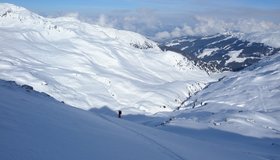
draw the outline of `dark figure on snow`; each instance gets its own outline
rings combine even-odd
[[[122,112],[120,109],[118,112],[118,118],[121,118]]]

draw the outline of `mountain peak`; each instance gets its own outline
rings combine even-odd
[[[28,10],[28,9],[11,4],[7,3],[0,3],[0,27],[11,28],[17,28],[17,30],[24,29],[32,29],[39,32],[43,35],[45,33],[49,35],[54,35],[51,37],[57,37],[54,39],[60,39],[66,35],[72,36],[76,36],[75,32],[77,29],[90,34],[93,36],[97,36],[101,38],[107,38],[117,40],[123,43],[126,43],[136,48],[141,49],[158,48],[156,43],[137,33],[128,31],[114,29],[112,28],[108,28],[83,22],[78,19],[73,17],[69,17],[47,18],[41,16]],[[50,33],[54,31],[54,34]]]
[[[23,23],[25,23],[29,24],[30,22],[35,23],[41,23],[43,18],[37,14],[34,13],[23,7],[22,7],[7,3],[0,3],[0,23],[2,27],[7,27],[11,26],[14,27],[15,25],[20,26],[22,26]]]
[[[77,19],[71,19],[62,17],[58,18],[45,18],[23,8],[12,5],[1,5],[5,9],[1,12],[3,17],[0,16],[0,48],[2,48],[0,53],[1,59],[0,75],[3,79],[16,81],[19,83],[33,86],[35,90],[46,92],[59,100],[71,105],[85,109],[98,108],[106,106],[114,110],[121,109],[126,113],[137,113],[152,114],[164,111],[172,111],[187,97],[201,89],[209,82],[214,81],[205,71],[200,69],[181,55],[173,52],[164,52],[159,49],[156,43],[137,33],[99,26],[83,22]],[[57,89],[57,85],[62,86]]]
[[[0,16],[3,17],[8,15],[9,14],[14,13],[18,14],[21,13],[25,13],[29,12],[30,13],[28,10],[22,7],[14,5],[15,4],[4,3],[0,3]]]

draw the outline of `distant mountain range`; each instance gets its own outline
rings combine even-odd
[[[168,40],[160,44],[160,49],[165,50],[172,51],[180,53],[188,58],[192,60],[199,66],[206,70],[211,71],[238,71],[257,62],[263,58],[261,57],[272,55],[280,52],[280,48],[274,48],[266,45],[262,43],[258,43],[241,40],[231,35],[221,34],[215,34],[217,35],[205,36],[189,36]]]
[[[158,44],[137,33],[89,24],[72,17],[46,18],[18,6],[0,3],[0,140],[0,159],[116,159],[155,159],[166,160],[201,159],[230,160],[243,159],[247,160],[280,159],[280,98],[280,49],[239,39],[232,35],[192,36],[178,38]],[[115,119],[118,110],[123,111],[122,119]],[[127,120],[151,126],[147,127],[127,122]],[[210,73],[214,71],[240,71],[234,72]],[[69,105],[94,112],[89,112],[70,107]],[[165,130],[173,133],[158,131],[149,127]]]

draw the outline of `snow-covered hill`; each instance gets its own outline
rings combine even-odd
[[[203,90],[190,98],[178,112],[173,113],[173,117],[165,124],[172,126],[179,126],[187,128],[212,128],[236,133],[248,136],[259,137],[275,137],[280,138],[280,54],[266,58],[251,66],[239,72],[232,73],[224,77],[221,81],[211,84]]]
[[[207,74],[181,55],[173,52],[162,52],[155,43],[138,34],[132,32],[116,30],[111,28],[106,28],[81,22],[74,18],[69,17],[51,18],[44,18],[23,8],[9,4],[0,4],[0,75],[1,79],[12,80],[22,84],[27,84],[34,87],[35,90],[46,92],[57,99],[66,103],[83,109],[98,108],[106,106],[113,110],[122,109],[124,114],[131,113],[140,113],[149,114],[161,111],[172,111],[176,106],[180,105],[183,100],[213,81]]]
[[[238,71],[243,69],[259,61],[265,56],[267,56],[280,53],[280,48],[274,48],[261,43],[250,42],[237,38],[237,36],[230,33],[226,33],[224,34],[220,34],[205,36],[188,36],[180,38],[169,40],[160,45],[163,50],[169,50],[177,52],[182,54],[190,59],[194,60],[197,64],[206,70],[215,71],[215,70],[228,71]]]
[[[196,160],[206,159],[229,160],[237,160],[280,159],[280,120],[279,115],[280,79],[280,55],[274,55],[240,72],[230,73],[218,82],[214,83],[215,78],[211,78],[206,72],[180,54],[169,51],[163,53],[156,43],[136,33],[106,28],[81,22],[74,18],[69,17],[51,18],[44,18],[23,8],[8,4],[0,4],[0,138],[0,159],[40,159],[44,160],[79,159],[123,159],[142,159],[181,160],[185,159]],[[121,119],[115,118],[117,109],[122,109],[124,114],[142,114],[140,115],[126,115]],[[230,64],[240,58],[236,53],[231,53],[231,58],[225,60]],[[132,123],[125,120],[143,123],[152,126],[156,125],[157,129]],[[105,111],[110,113],[112,117],[99,114]],[[198,56],[203,57],[209,55],[210,51]],[[273,54],[275,50],[273,49],[267,54]],[[77,108],[85,109],[93,112],[82,110]],[[67,104],[77,107],[73,108]]]
[[[81,159],[85,160],[96,159],[109,160],[113,159],[120,160],[140,160],[147,159],[176,160],[191,159],[189,160],[211,159],[222,160],[226,159],[231,160],[256,160],[266,158],[280,158],[277,154],[275,146],[271,146],[269,142],[264,143],[254,142],[254,145],[248,145],[241,150],[228,143],[211,143],[154,129],[125,121],[120,119],[101,116],[79,109],[68,106],[43,93],[39,93],[26,86],[19,86],[15,83],[0,80],[0,159],[7,160],[33,159],[48,160],[63,160],[61,159],[74,160]]]

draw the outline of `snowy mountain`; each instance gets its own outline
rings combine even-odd
[[[234,35],[227,33],[229,34],[219,34],[208,36],[190,36],[169,40],[159,46],[164,50],[168,50],[177,52],[182,54],[190,59],[194,60],[198,66],[200,66],[206,70],[215,71],[215,70],[226,71],[238,71],[257,62],[262,59],[262,57],[271,55],[276,54],[280,52],[280,48],[274,48],[266,45],[262,43],[258,43],[241,40]]]
[[[27,84],[34,87],[35,90],[46,93],[61,101],[74,106],[85,109],[108,107],[113,110],[122,109],[124,114],[131,113],[139,113],[150,114],[165,111],[171,111],[181,104],[183,100],[203,88],[210,82],[215,80],[204,71],[195,66],[192,61],[190,61],[181,55],[170,51],[164,52],[159,49],[156,43],[136,33],[97,26],[82,22],[72,17],[48,18],[42,17],[23,8],[9,4],[0,4],[0,78],[6,80],[13,80],[20,84]]]
[[[156,43],[136,33],[97,26],[82,22],[72,17],[46,18],[29,11],[24,8],[9,4],[0,4],[0,159],[40,159],[53,160],[100,159],[109,160],[114,159],[129,160],[133,159],[190,160],[212,159],[221,160],[247,160],[280,159],[280,119],[279,115],[280,79],[280,50],[257,43],[251,43],[224,35],[202,37],[188,37],[165,44],[161,49],[178,51],[174,47],[182,51],[189,50],[190,55],[184,55],[170,51],[162,51]],[[238,71],[244,69],[238,72],[206,73],[217,69]],[[120,108],[125,115],[121,119],[116,118],[116,112]],[[189,44],[183,50],[181,44]]]
[[[212,128],[240,134],[243,135],[262,138],[265,137],[280,137],[280,98],[280,55],[278,54],[266,58],[239,72],[234,72],[226,76],[218,82],[211,84],[186,101],[182,108],[178,111],[173,113],[172,118],[165,124],[168,126],[179,126],[187,128],[197,128],[201,129],[206,128]]]
[[[263,153],[270,157],[274,156],[275,150],[273,146],[269,147],[258,142],[254,142],[255,146],[250,145],[242,149],[232,147],[227,143],[228,147],[224,147],[225,143],[211,143],[184,136],[182,136],[132,123],[120,119],[98,115],[79,109],[68,106],[43,93],[36,92],[26,85],[20,86],[13,82],[9,82],[0,80],[0,126],[1,130],[0,135],[0,159],[11,160],[25,159],[56,160],[66,159],[71,160],[84,159],[82,160],[98,159],[109,160],[113,159],[132,160],[154,159],[169,160],[179,160],[188,159],[197,160],[202,159],[233,160],[237,159],[244,160],[254,160],[263,159]]]

